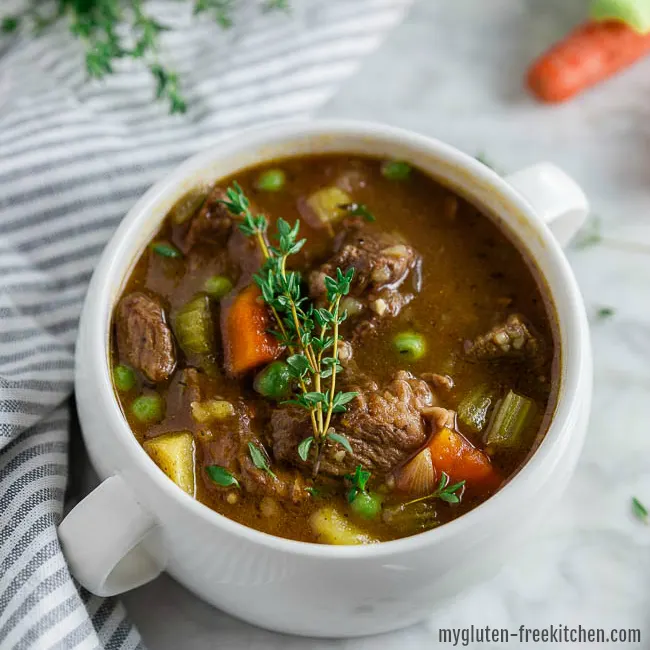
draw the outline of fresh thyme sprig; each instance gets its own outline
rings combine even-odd
[[[343,272],[337,268],[335,278],[326,276],[324,280],[328,307],[316,307],[302,292],[302,278],[298,272],[288,270],[287,261],[290,256],[299,252],[305,244],[305,239],[298,240],[299,222],[292,226],[282,218],[277,221],[277,246],[271,245],[267,239],[268,221],[263,215],[253,215],[249,201],[236,181],[226,192],[227,198],[222,202],[232,214],[240,218],[239,229],[245,235],[255,239],[265,261],[261,269],[254,277],[264,300],[271,310],[278,328],[273,333],[289,352],[286,362],[300,390],[285,403],[308,410],[314,434],[301,441],[297,452],[304,462],[312,459],[314,477],[318,472],[323,452],[327,443],[338,444],[351,453],[352,449],[348,440],[331,426],[333,414],[345,412],[346,406],[358,393],[336,391],[336,377],[341,368],[338,358],[339,325],[347,318],[346,312],[340,310],[341,299],[349,293],[354,269]]]
[[[156,98],[167,101],[171,113],[185,113],[187,105],[182,95],[178,75],[159,61],[160,34],[171,29],[143,11],[143,0],[28,0],[22,13],[0,17],[0,31],[10,35],[25,26],[30,27],[36,35],[60,20],[67,20],[71,34],[82,41],[86,47],[85,62],[88,76],[93,79],[100,79],[114,72],[115,62],[126,58],[142,60],[156,81]],[[238,0],[193,0],[193,14],[210,13],[217,24],[226,29],[233,25],[233,12]],[[267,0],[262,5],[262,11],[280,10],[289,11],[289,0]]]
[[[434,499],[438,499],[450,504],[455,504],[461,501],[465,484],[465,479],[449,486],[450,478],[445,472],[442,472],[438,486],[434,492],[428,495],[415,499],[403,504],[404,507],[427,500]]]

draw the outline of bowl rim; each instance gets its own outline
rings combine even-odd
[[[161,492],[198,517],[232,535],[288,554],[319,558],[362,559],[392,556],[447,542],[469,531],[487,530],[489,522],[512,506],[518,505],[530,491],[523,488],[526,481],[534,491],[551,475],[574,435],[571,425],[576,423],[583,405],[584,390],[589,391],[590,356],[589,335],[583,301],[575,277],[559,244],[528,202],[494,171],[467,154],[434,138],[380,123],[348,120],[320,120],[300,121],[285,120],[269,123],[219,138],[209,150],[193,155],[148,189],[123,218],[104,250],[94,273],[82,314],[79,341],[83,335],[91,347],[91,351],[77,344],[76,380],[81,382],[79,368],[84,363],[83,382],[95,381],[103,409],[111,419],[109,426],[116,440],[129,455],[133,463]],[[111,293],[126,273],[117,266],[115,251],[123,246],[162,199],[190,177],[220,158],[219,145],[237,139],[240,150],[280,143],[297,137],[370,138],[394,146],[427,152],[436,158],[462,168],[477,182],[499,193],[506,203],[502,213],[512,210],[525,218],[541,240],[562,279],[561,286],[552,286],[538,261],[522,240],[518,242],[543,274],[565,338],[559,333],[562,356],[560,383],[555,409],[545,436],[539,446],[518,471],[499,491],[465,514],[437,528],[408,537],[369,545],[337,546],[298,541],[275,536],[243,525],[220,514],[181,490],[161,472],[148,456],[131,431],[114,394],[106,342],[100,335],[107,329],[112,310]],[[273,159],[260,155],[259,163]],[[561,305],[565,303],[570,306],[561,313]]]

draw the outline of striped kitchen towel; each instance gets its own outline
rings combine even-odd
[[[212,144],[216,137],[270,119],[308,116],[333,94],[339,84],[355,70],[362,56],[373,50],[388,30],[402,18],[410,0],[294,0],[292,15],[259,14],[256,0],[239,0],[234,30],[225,33],[206,21],[191,21],[186,3],[161,0],[148,5],[161,21],[175,24],[175,31],[165,33],[165,53],[182,78],[190,110],[182,118],[169,116],[164,105],[151,102],[153,91],[150,75],[134,65],[101,82],[87,83],[79,44],[71,40],[64,25],[58,25],[36,39],[21,35],[0,39],[0,649],[109,648],[113,650],[142,647],[141,640],[117,600],[96,598],[74,583],[63,558],[55,530],[63,511],[68,470],[71,396],[77,322],[88,281],[101,251],[120,219],[146,188],[186,157]],[[3,0],[0,15],[15,0]]]

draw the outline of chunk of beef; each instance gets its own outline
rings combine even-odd
[[[228,240],[227,246],[227,250],[231,266],[237,268],[239,279],[238,286],[244,286],[250,284],[253,275],[259,270],[263,263],[264,259],[255,239],[245,236],[238,228],[233,230]]]
[[[439,406],[432,407],[429,407],[423,410],[423,414],[433,425],[435,431],[446,428],[457,430],[456,422],[457,418],[456,412]]]
[[[227,468],[239,481],[243,489],[250,493],[265,496],[270,496],[280,500],[287,500],[297,503],[310,497],[304,489],[306,485],[303,476],[296,470],[289,470],[273,467],[274,476],[256,467],[250,457],[249,443],[253,444],[261,450],[265,449],[252,429],[250,415],[243,404],[238,404],[236,408],[237,412],[235,416],[224,421],[211,424],[209,440],[203,445],[205,452],[204,465],[216,464]]]
[[[354,275],[351,286],[350,295],[358,299],[380,316],[396,315],[409,300],[408,291],[399,291],[404,285],[410,273],[419,263],[419,255],[398,234],[372,231],[367,225],[354,220],[346,228],[335,243],[335,254],[318,269],[310,274],[309,287],[311,297],[321,302],[325,299],[326,291],[324,279],[326,275],[334,276],[338,267],[344,272],[354,267]]]
[[[141,292],[134,292],[121,299],[116,312],[116,331],[119,356],[127,363],[140,371],[152,382],[160,382],[169,378],[176,365],[176,355],[172,332],[166,322],[165,313],[161,305],[153,298]]]
[[[232,229],[233,218],[228,209],[220,201],[226,198],[226,190],[216,185],[211,191],[200,209],[184,226],[176,242],[180,249],[186,254],[196,245],[202,243],[218,244],[225,243]]]
[[[355,390],[359,395],[348,404],[347,411],[334,417],[332,422],[336,431],[346,436],[353,450],[351,455],[335,445],[327,445],[321,461],[320,471],[333,475],[349,474],[358,464],[378,475],[387,474],[408,459],[425,443],[429,433],[422,413],[435,405],[436,399],[427,383],[404,371],[400,371],[384,388],[379,388],[375,382],[363,382],[347,385],[344,390]],[[312,434],[311,424],[306,410],[289,407],[276,409],[271,416],[271,428],[273,439],[273,453],[276,460],[303,464],[296,451],[301,441]]]
[[[430,372],[421,373],[420,377],[435,388],[447,391],[453,390],[454,385],[454,379],[448,375],[444,375]]]
[[[521,315],[512,313],[504,322],[497,325],[487,332],[472,340],[465,341],[464,348],[465,353],[468,358],[475,361],[505,358],[527,357],[532,358],[539,357],[542,351],[539,341],[531,332]]]

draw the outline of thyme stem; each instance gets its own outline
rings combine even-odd
[[[279,330],[276,334],[292,354],[287,360],[290,370],[300,389],[300,393],[286,403],[308,410],[313,434],[300,443],[298,453],[303,460],[307,460],[312,443],[315,448],[313,470],[314,476],[318,473],[326,443],[340,444],[348,451],[352,451],[349,441],[331,428],[333,414],[345,411],[345,405],[356,396],[356,392],[336,392],[336,381],[338,363],[339,326],[347,314],[340,315],[340,301],[349,291],[354,269],[344,273],[338,268],[335,278],[325,276],[329,307],[325,309],[314,305],[304,306],[308,298],[301,294],[301,281],[298,273],[287,270],[287,258],[301,249],[306,240],[297,241],[299,222],[292,227],[282,219],[277,220],[279,246],[270,245],[265,234],[268,228],[266,216],[252,214],[249,201],[238,184],[234,183],[226,192],[227,199],[222,201],[232,214],[240,218],[239,228],[244,235],[254,238],[265,260],[261,270],[254,278],[262,293],[262,297],[270,308]],[[324,352],[333,347],[332,355],[325,357]],[[316,322],[320,332],[315,336]],[[323,383],[329,376],[329,387]]]

